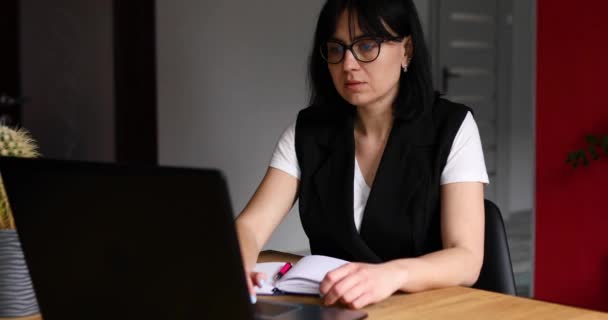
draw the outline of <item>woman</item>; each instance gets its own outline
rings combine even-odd
[[[260,286],[267,276],[252,272],[261,249],[297,199],[304,229],[310,241],[311,252],[353,261],[327,274],[320,287],[326,305],[342,302],[354,309],[381,301],[397,291],[413,292],[442,287],[474,284],[478,277],[483,259],[484,217],[483,186],[488,180],[477,127],[468,108],[439,98],[432,88],[429,61],[417,13],[411,0],[328,0],[319,16],[309,69],[312,90],[310,106],[299,113],[296,123],[286,130],[278,144],[269,168],[258,189],[236,221],[245,266],[253,302],[255,298],[254,284]]]

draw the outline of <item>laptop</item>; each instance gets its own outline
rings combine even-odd
[[[367,315],[359,311],[310,305],[261,301],[251,305],[245,281],[227,185],[221,172],[213,170],[111,164],[42,159],[0,158],[0,170],[14,215],[18,233],[44,320],[100,319],[362,319]]]

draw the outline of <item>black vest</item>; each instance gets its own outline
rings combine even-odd
[[[456,134],[470,108],[438,98],[432,109],[411,120],[396,116],[369,195],[359,234],[355,228],[353,206],[353,187],[355,154],[353,121],[355,116],[354,107],[340,109],[321,106],[312,106],[300,111],[296,123],[295,146],[301,173],[299,191],[299,208],[301,221],[309,240],[312,254],[327,255],[351,261],[380,262],[407,257],[415,257],[442,249],[440,229],[440,177]]]

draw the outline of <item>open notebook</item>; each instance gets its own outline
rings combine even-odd
[[[255,271],[265,273],[268,279],[262,288],[255,287],[256,293],[260,295],[300,294],[307,295],[319,295],[319,285],[327,273],[349,262],[347,261],[325,256],[315,255],[311,255],[302,258],[277,281],[275,278],[277,274],[285,264],[285,262],[274,262],[260,263],[256,264]]]

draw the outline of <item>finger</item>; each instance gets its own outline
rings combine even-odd
[[[336,283],[349,274],[358,268],[358,265],[354,263],[349,263],[327,273],[321,283],[319,290],[322,295],[327,295],[331,289]]]
[[[255,289],[254,291],[252,280],[249,273],[246,273],[246,276],[245,276],[248,288],[248,290],[250,293],[251,294],[255,293]]]
[[[256,286],[260,288],[266,284],[267,282],[267,278],[268,278],[266,274],[262,272],[253,272],[252,275],[253,282]]]
[[[350,306],[353,302],[364,294],[365,294],[368,289],[366,285],[363,282],[359,282],[345,293],[344,293],[340,299],[340,300],[343,304],[348,305]]]
[[[364,293],[353,301],[353,302],[349,304],[349,307],[353,309],[360,309],[374,302],[373,297],[371,293]]]
[[[336,283],[329,291],[325,296],[325,304],[330,305],[335,303],[353,288],[359,284],[362,280],[360,276],[358,276],[357,271],[349,274]]]
[[[254,304],[257,300],[256,293],[251,279],[249,275],[246,275],[246,280],[250,297],[251,303]]]

